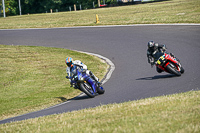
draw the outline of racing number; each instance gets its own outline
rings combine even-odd
[[[158,60],[157,63],[159,65],[162,63]]]
[[[162,64],[160,63],[163,62],[164,58],[165,59],[162,55],[157,62],[158,65]]]
[[[165,59],[162,55],[160,58],[160,59],[164,60]]]

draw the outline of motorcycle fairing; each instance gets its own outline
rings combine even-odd
[[[158,67],[159,68],[163,70],[164,71],[169,72],[165,69],[166,67],[166,66],[170,64],[170,62],[174,65],[175,65],[178,71],[180,71],[180,67],[178,66],[180,66],[178,62],[177,62],[175,58],[171,57],[169,54],[165,53],[157,60],[157,62],[156,63]]]
[[[85,81],[91,85],[94,92],[96,93],[97,91],[96,86],[97,88],[96,83],[90,76],[85,73],[80,73],[82,72],[77,71],[77,74],[79,79],[77,80],[82,81],[81,77],[82,79],[83,77],[84,81]]]

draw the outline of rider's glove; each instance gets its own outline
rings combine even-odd
[[[75,83],[71,82],[70,83],[71,86],[69,87],[75,87]]]
[[[73,83],[71,81],[70,84],[71,86],[70,87],[74,86],[73,85]]]
[[[152,68],[155,63],[152,61],[150,62],[151,66]]]

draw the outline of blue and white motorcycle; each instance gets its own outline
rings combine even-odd
[[[87,73],[83,70],[77,67],[76,70],[76,74],[71,79],[73,83],[72,83],[74,88],[78,89],[83,92],[88,96],[91,98],[93,98],[98,94],[104,94],[105,91],[103,87],[101,86],[103,85],[100,85],[94,80],[89,76],[91,75],[85,74]],[[69,78],[68,75],[66,78],[70,79]]]

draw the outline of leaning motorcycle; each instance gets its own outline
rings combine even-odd
[[[91,75],[85,74],[87,73],[83,70],[79,68],[76,69],[76,74],[74,75],[72,79],[73,81],[73,87],[77,89],[78,89],[83,92],[88,96],[91,98],[93,98],[98,94],[104,94],[105,91],[103,87],[101,86],[103,85],[98,85],[98,83],[89,76]],[[68,76],[65,78],[69,78]]]
[[[159,54],[159,57],[155,64],[156,64],[157,67],[162,70],[169,73],[174,74],[177,76],[182,76],[180,75],[184,73],[184,68],[182,67],[180,62],[178,61],[177,60],[177,59],[173,57],[169,54],[164,52],[157,53]]]

